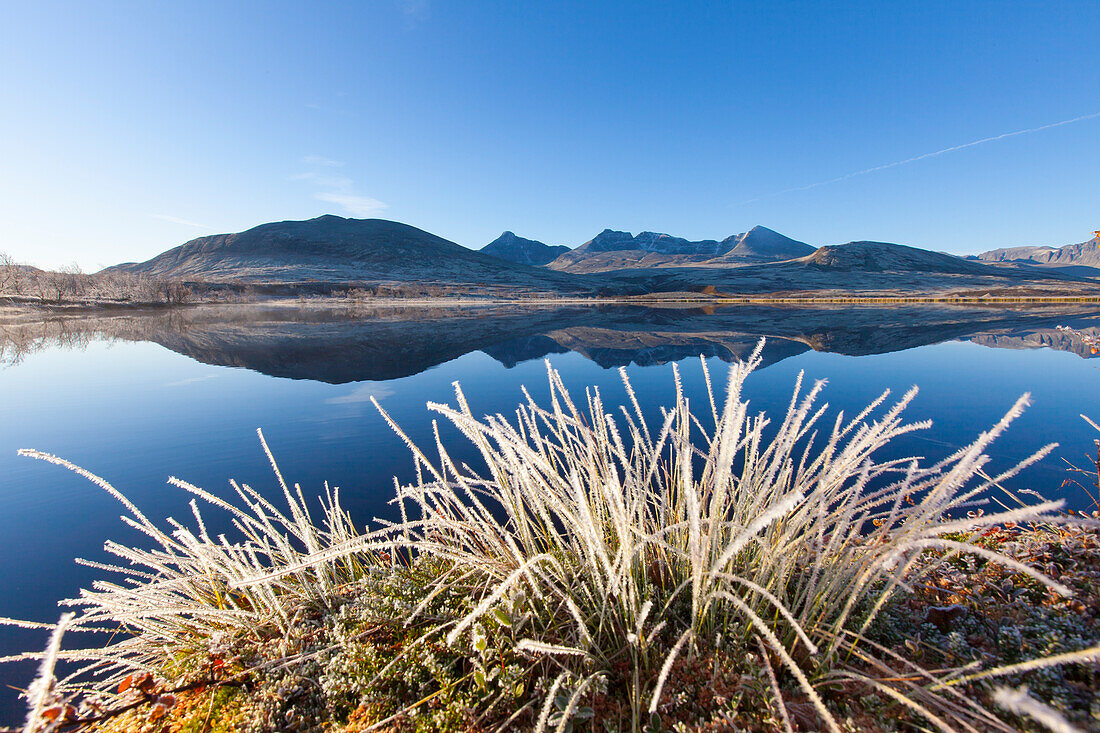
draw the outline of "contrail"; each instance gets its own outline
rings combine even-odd
[[[741,202],[741,205],[789,193],[808,190],[879,171],[900,166],[991,142],[1050,129],[1100,117],[1100,112],[1090,114],[1032,128],[1010,132],[950,147],[903,160],[877,166],[854,172],[835,178],[797,187],[787,189],[774,193]]]

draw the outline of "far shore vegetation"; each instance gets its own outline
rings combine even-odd
[[[453,404],[428,404],[478,449],[479,466],[457,462],[443,442],[420,447],[375,403],[413,455],[417,480],[394,488],[395,521],[361,527],[341,506],[339,488],[324,486],[320,502],[286,479],[260,434],[274,474],[275,494],[233,482],[233,503],[176,477],[169,483],[192,496],[192,517],[155,522],[106,481],[56,456],[28,450],[22,454],[76,471],[123,503],[126,523],[148,537],[138,546],[107,542],[118,564],[82,561],[104,574],[56,624],[11,623],[51,632],[46,650],[15,657],[40,660],[40,674],[25,693],[29,708],[24,731],[577,731],[656,733],[664,731],[1073,731],[1100,727],[1100,514],[1067,511],[1063,500],[1009,487],[1019,471],[1057,450],[1049,444],[1014,466],[998,465],[986,451],[1028,405],[1026,395],[972,444],[937,462],[879,457],[891,441],[932,424],[906,422],[903,412],[917,394],[883,395],[856,415],[831,415],[817,404],[824,383],[794,385],[789,409],[774,422],[750,410],[741,386],[761,360],[763,340],[750,359],[731,366],[723,390],[706,373],[706,404],[689,406],[674,366],[676,397],[655,422],[644,416],[624,371],[621,406],[592,389],[578,402],[550,368],[548,404],[526,396],[513,415],[480,416],[456,383]],[[1069,474],[1091,495],[1100,496],[1100,441],[1096,463]],[[228,535],[210,535],[199,504],[226,514],[235,529]]]
[[[53,271],[17,263],[7,254],[0,252],[0,297],[13,304],[52,305],[129,303],[142,305],[187,303],[195,299],[197,293],[193,286],[177,281],[160,280],[151,277],[120,272],[85,273],[76,263]]]
[[[200,303],[250,302],[268,298],[316,297],[352,301],[372,299],[402,299],[471,297],[479,295],[478,290],[468,286],[428,283],[380,283],[372,285],[310,281],[298,283],[256,283],[244,281],[214,282],[157,278],[149,275],[110,270],[87,274],[76,263],[53,271],[17,263],[7,254],[0,252],[0,301],[15,305],[43,306],[182,305]]]

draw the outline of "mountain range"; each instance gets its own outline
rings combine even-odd
[[[349,219],[327,215],[309,220],[263,224],[243,232],[197,238],[141,263],[125,263],[108,269],[188,281],[276,284],[292,287],[322,284],[342,287],[402,283],[453,285],[480,293],[634,296],[661,293],[762,294],[960,294],[970,296],[1012,293],[1033,295],[1097,293],[1100,271],[1082,273],[1041,266],[1046,262],[1092,265],[1098,240],[1064,248],[1029,248],[995,251],[967,258],[891,243],[859,241],[817,248],[761,226],[721,239],[693,241],[657,232],[632,233],[608,229],[573,250],[520,237],[509,230],[477,252],[407,224],[379,219]],[[1029,260],[1035,267],[1018,264],[1026,256]]]
[[[433,282],[479,287],[494,285],[515,289],[559,291],[577,285],[563,275],[478,252],[406,224],[380,219],[348,219],[329,214],[314,219],[263,224],[240,233],[212,235],[194,239],[144,262],[119,264],[107,269],[173,279],[212,282],[295,283],[378,283]]]
[[[976,255],[979,260],[990,262],[1022,262],[1049,265],[1068,265],[1100,267],[1100,233],[1092,239],[1084,242],[1058,247],[1045,246],[1019,247],[992,250]]]
[[[815,248],[787,237],[764,227],[758,226],[747,232],[730,236],[720,241],[712,240],[692,241],[662,233],[643,232],[635,236],[627,232],[606,229],[594,238],[576,248],[561,255],[547,265],[552,269],[576,273],[594,273],[636,268],[654,268],[717,264],[723,266],[783,261],[811,254]]]

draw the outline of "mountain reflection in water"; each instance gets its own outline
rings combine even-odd
[[[241,367],[273,376],[333,383],[390,380],[412,375],[478,350],[510,368],[522,362],[572,350],[605,367],[660,364],[700,355],[731,361],[747,357],[761,337],[767,337],[764,359],[766,366],[810,350],[851,355],[881,354],[952,340],[969,341],[997,349],[1051,348],[1093,358],[1095,350],[1086,340],[1100,336],[1100,308],[1066,306],[988,307],[962,306],[704,307],[576,306],[411,307],[407,306],[342,308],[235,305],[90,315],[25,318],[0,322],[0,363],[18,363],[28,352],[57,347],[79,348],[94,340],[150,341],[206,364]]]

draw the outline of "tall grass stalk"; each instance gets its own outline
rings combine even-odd
[[[62,700],[56,688],[57,682],[55,670],[61,650],[62,638],[71,626],[74,618],[74,613],[64,613],[53,629],[47,646],[41,657],[38,674],[26,691],[28,712],[23,729],[24,733],[46,733],[56,727],[56,723],[61,723],[63,719],[57,716],[57,722],[42,724],[44,710]]]
[[[107,481],[63,459],[36,450],[19,450],[21,455],[53,463],[80,474],[121,502],[128,512],[121,520],[154,542],[149,550],[108,540],[104,549],[124,562],[116,565],[77,559],[81,563],[122,577],[120,581],[99,580],[77,597],[60,603],[82,611],[66,623],[66,631],[110,633],[107,645],[58,652],[57,659],[79,662],[77,670],[62,682],[87,679],[91,672],[103,679],[97,689],[106,690],[131,671],[155,671],[164,667],[167,654],[174,663],[185,663],[190,656],[203,661],[212,650],[233,639],[243,637],[256,640],[293,634],[303,611],[324,606],[337,596],[340,586],[360,577],[365,555],[345,555],[327,562],[302,562],[324,548],[348,544],[358,535],[351,519],[340,505],[339,489],[325,488],[319,520],[313,518],[298,484],[291,489],[283,479],[262,434],[258,431],[261,444],[272,464],[287,506],[283,511],[246,484],[230,481],[242,506],[237,506],[174,476],[169,483],[228,513],[239,538],[231,543],[224,534],[210,536],[196,499],[189,502],[194,521],[193,529],[169,517],[166,530],[149,520],[133,503]],[[291,566],[298,568],[268,582],[237,585],[240,580]],[[0,661],[41,657],[30,652]],[[0,623],[22,624],[2,618]]]
[[[1021,716],[1030,718],[1038,722],[1045,728],[1053,733],[1080,733],[1079,729],[1072,725],[1057,711],[1031,697],[1026,687],[1014,689],[1005,687],[997,687],[994,692],[993,698],[998,705]]]

